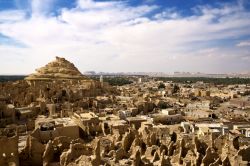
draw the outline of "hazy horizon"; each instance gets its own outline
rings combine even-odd
[[[220,1],[192,0],[185,2],[181,0],[168,1],[156,0],[127,0],[123,1],[99,0],[88,0],[0,0],[0,75],[25,75],[34,73],[37,68],[41,67],[54,60],[56,56],[64,57],[73,63],[82,73],[86,71],[121,72],[157,72],[172,73],[176,71],[185,72],[198,72],[210,74],[239,73],[250,72],[250,2],[246,0],[224,0]]]

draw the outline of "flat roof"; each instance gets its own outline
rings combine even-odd
[[[65,118],[58,118],[53,120],[55,120],[55,124],[58,125],[59,124],[63,124],[63,126],[76,126],[77,125],[71,118],[67,117]]]
[[[131,122],[132,121],[146,121],[148,120],[140,117],[129,117],[128,116],[127,121]]]
[[[95,115],[96,114],[89,112],[91,113],[81,113],[79,114],[81,118],[87,119],[92,118],[98,117]]]
[[[218,127],[218,128],[223,126],[223,124],[219,123],[196,123],[195,126],[200,127]]]

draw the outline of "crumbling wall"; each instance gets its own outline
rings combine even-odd
[[[19,164],[18,146],[18,136],[14,136],[9,138],[4,136],[2,137],[0,137],[0,164],[1,166],[8,165],[13,165],[18,166]]]
[[[63,127],[59,127],[55,129],[58,131],[58,135],[61,136],[72,137],[70,138],[75,139],[79,138],[79,127],[77,126],[67,126]]]
[[[52,142],[50,141],[49,141],[46,146],[45,149],[44,153],[42,159],[43,157],[43,166],[49,166],[49,164],[53,158],[53,152],[54,154]]]
[[[89,150],[86,146],[81,143],[71,143],[69,148],[68,151],[63,152],[60,157],[60,165],[65,166],[71,162],[75,160],[82,155],[89,155]]]
[[[234,158],[234,165],[242,165],[249,164],[250,162],[250,146],[246,147],[245,147],[239,150],[237,153]]]
[[[29,153],[29,157],[31,161],[32,166],[33,165],[37,165],[37,166],[42,164],[43,159],[42,158],[43,155],[45,150],[45,145],[43,144],[37,139],[31,136],[30,137],[27,147],[28,145],[29,149],[28,147],[29,152],[27,153]]]
[[[41,131],[39,128],[38,130],[38,128],[33,131],[31,135],[36,138],[40,140],[41,142],[46,143],[50,140],[52,140],[57,137],[62,136],[71,137],[69,138],[75,139],[79,138],[79,127],[77,126],[66,126],[64,127],[58,127],[54,130]]]

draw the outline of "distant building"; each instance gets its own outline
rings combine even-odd
[[[210,91],[208,90],[199,89],[195,89],[194,92],[194,96],[199,97],[206,97],[210,96]]]
[[[142,78],[139,78],[138,81],[138,83],[142,83]]]
[[[187,104],[186,109],[189,110],[210,110],[211,104],[211,102],[209,101],[202,101],[200,102],[196,102]]]

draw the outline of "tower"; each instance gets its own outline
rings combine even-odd
[[[142,82],[142,78],[139,78],[138,81],[138,83],[141,83]]]
[[[100,82],[102,88],[103,86],[103,76],[101,74],[100,78]]]
[[[103,83],[103,76],[101,74],[100,78],[100,82]]]

